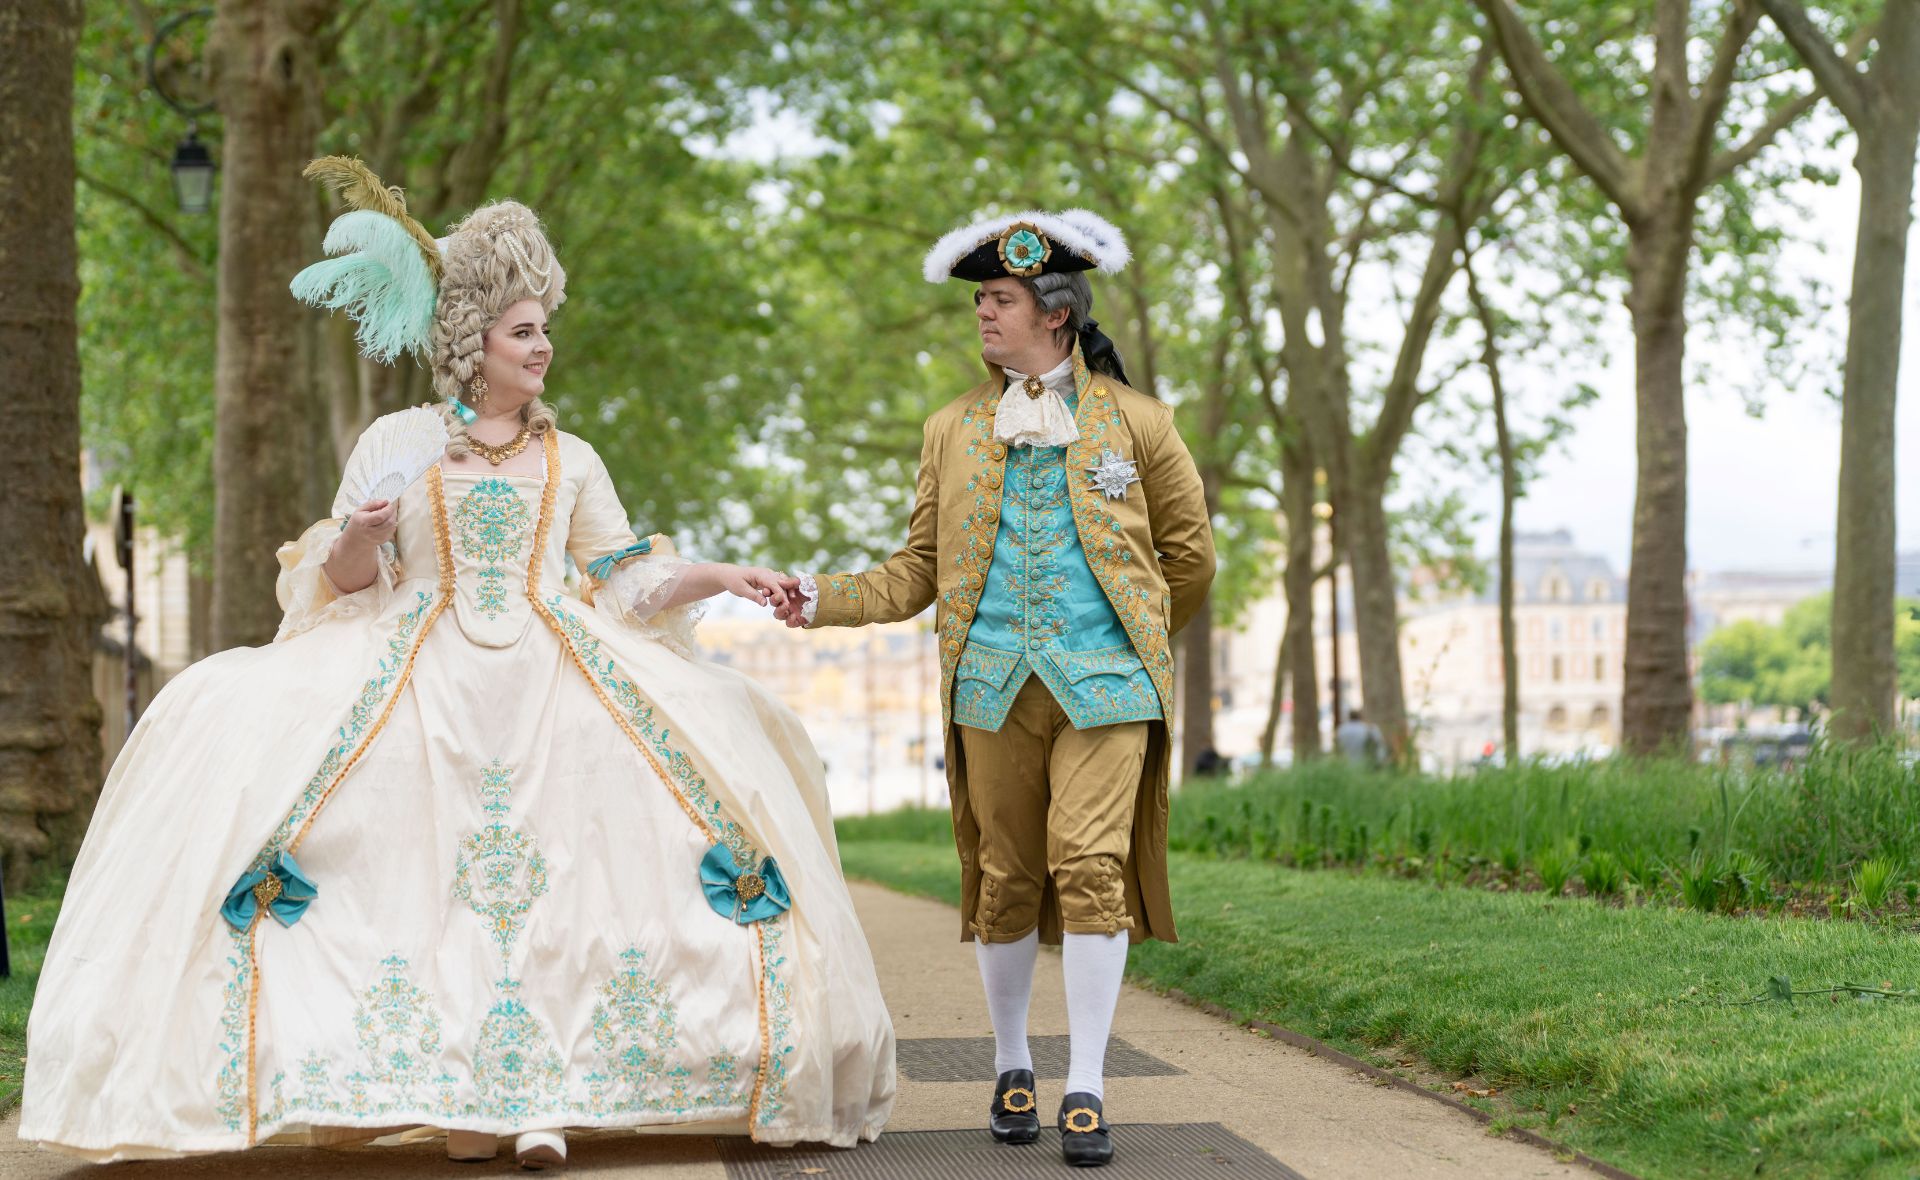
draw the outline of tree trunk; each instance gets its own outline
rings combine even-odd
[[[1897,674],[1895,658],[1896,389],[1902,333],[1906,250],[1910,226],[1916,147],[1916,113],[1902,110],[1881,126],[1859,128],[1860,147],[1856,163],[1862,183],[1860,217],[1851,288],[1849,334],[1845,366],[1832,619],[1831,730],[1838,737],[1857,741],[1893,730]]]
[[[1288,551],[1284,582],[1288,613],[1285,645],[1290,647],[1293,722],[1291,740],[1296,766],[1317,757],[1321,751],[1318,705],[1318,677],[1314,630],[1315,545],[1316,523],[1313,511],[1315,494],[1313,455],[1298,442],[1282,448],[1283,505],[1288,531]]]
[[[280,614],[274,595],[277,546],[299,534],[323,509],[310,503],[315,463],[328,447],[324,427],[316,431],[316,375],[308,313],[288,292],[288,282],[316,251],[316,203],[301,170],[315,153],[320,101],[314,39],[332,7],[321,0],[222,0],[217,9],[210,47],[216,98],[223,122],[215,389],[215,518],[212,645],[217,649],[270,642]]]
[[[36,864],[64,868],[76,854],[101,781],[100,706],[92,690],[92,655],[106,603],[98,578],[83,554],[85,524],[79,470],[79,366],[76,313],[79,290],[74,204],[73,95],[76,44],[83,17],[81,0],[25,0],[0,9],[0,105],[9,121],[0,143],[0,293],[0,353],[9,358],[12,428],[28,445],[15,448],[7,509],[0,513],[0,864],[7,889],[21,888]]]
[[[1280,720],[1283,713],[1288,681],[1287,672],[1291,657],[1290,630],[1283,628],[1282,637],[1276,656],[1276,662],[1271,684],[1271,694],[1268,714],[1262,733],[1260,749],[1260,764],[1262,768],[1271,767],[1278,734]]]
[[[1630,289],[1628,301],[1635,336],[1637,477],[1629,583],[1622,736],[1628,751],[1643,755],[1686,750],[1690,732],[1692,697],[1688,649],[1688,606],[1686,593],[1687,447],[1684,394],[1685,293],[1692,240],[1693,201],[1679,198],[1661,213],[1632,227],[1628,258]]]
[[[1498,344],[1499,319],[1480,288],[1469,258],[1466,268],[1469,296],[1481,326],[1484,340],[1483,361],[1488,377],[1501,483],[1501,514],[1498,559],[1498,610],[1503,688],[1502,715],[1504,756],[1507,766],[1517,765],[1520,758],[1519,739],[1519,701],[1514,544],[1515,516],[1519,479],[1507,414],[1507,402]]]
[[[1350,563],[1363,704],[1366,719],[1377,727],[1386,742],[1389,758],[1396,765],[1404,764],[1411,754],[1398,639],[1396,573],[1391,562],[1384,481],[1354,490],[1344,503],[1336,503],[1336,518],[1342,545]]]
[[[1505,759],[1507,766],[1517,765],[1520,758],[1519,723],[1519,677],[1518,668],[1514,542],[1517,475],[1507,418],[1503,383],[1494,369],[1492,380],[1493,403],[1501,477],[1501,517],[1499,541],[1499,625],[1503,682],[1502,722]]]
[[[1183,648],[1184,674],[1182,679],[1181,744],[1183,770],[1188,776],[1193,774],[1202,755],[1214,749],[1213,722],[1213,688],[1211,599],[1203,602],[1181,633],[1179,640]]]
[[[1211,752],[1217,757],[1213,727],[1214,715],[1213,636],[1211,598],[1207,598],[1179,635],[1185,658],[1182,716],[1182,757],[1184,770],[1192,775],[1202,754]],[[1210,518],[1217,515],[1222,473],[1209,462],[1201,470],[1204,498]]]

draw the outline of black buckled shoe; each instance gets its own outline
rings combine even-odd
[[[999,1075],[990,1109],[989,1128],[992,1135],[999,1143],[1028,1144],[1038,1139],[1040,1129],[1034,1085],[1035,1079],[1032,1070],[1010,1070]]]
[[[1091,1093],[1079,1092],[1067,1095],[1063,1098],[1058,1119],[1063,1155],[1066,1164],[1078,1167],[1098,1167],[1108,1165],[1114,1154],[1109,1125],[1104,1118],[1101,1099]]]

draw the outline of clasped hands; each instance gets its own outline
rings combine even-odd
[[[789,629],[803,628],[806,624],[804,609],[808,599],[799,591],[800,581],[798,577],[763,567],[746,567],[715,563],[707,567],[712,573],[716,588],[757,603],[774,607],[774,620],[784,623]]]

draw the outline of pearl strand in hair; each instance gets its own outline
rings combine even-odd
[[[545,268],[536,268],[532,263],[524,248],[515,236],[506,236],[504,240],[510,253],[520,268],[523,278],[536,296],[545,296],[550,288],[552,281],[552,270],[551,265]],[[534,281],[537,274],[539,281]]]

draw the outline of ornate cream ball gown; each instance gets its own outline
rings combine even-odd
[[[543,436],[545,478],[431,469],[399,497],[396,545],[370,588],[338,597],[320,571],[350,504],[281,551],[284,627],[271,646],[227,651],[193,665],[155,699],[110,773],[72,877],[32,1009],[20,1137],[101,1161],[236,1149],[277,1137],[318,1141],[415,1125],[493,1132],[695,1124],[768,1142],[873,1140],[895,1098],[894,1035],[839,865],[819,759],[795,715],[748,679],[690,656],[691,610],[648,611],[686,563],[635,540],[602,461],[584,441],[554,430]],[[566,585],[566,556],[607,576],[582,595]]]

